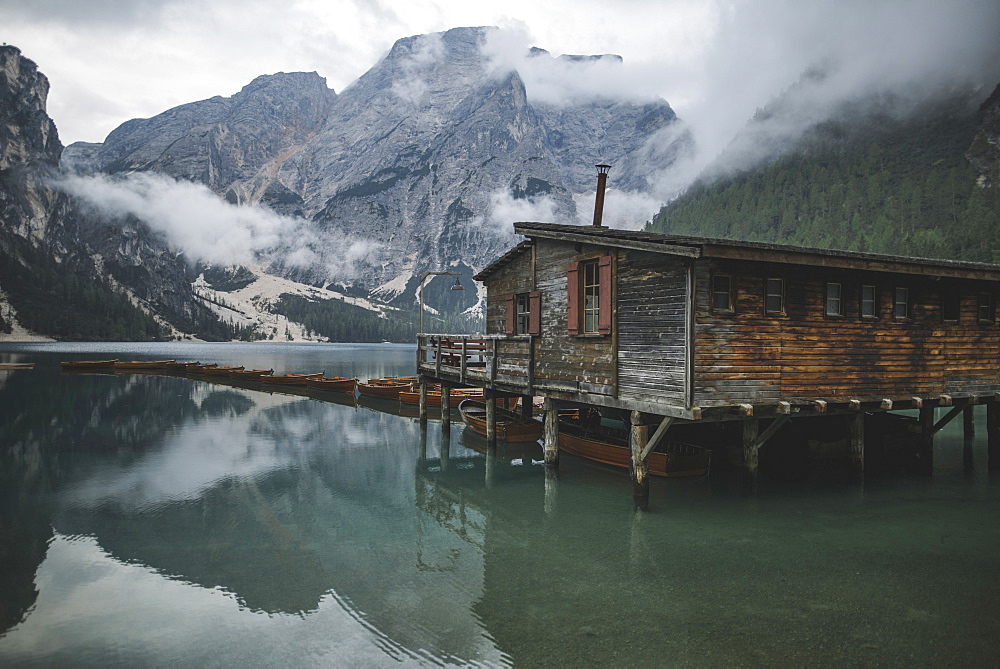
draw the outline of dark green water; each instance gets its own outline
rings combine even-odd
[[[446,440],[435,422],[425,431],[392,405],[359,405],[170,376],[60,374],[59,360],[89,358],[174,358],[362,377],[413,373],[414,349],[400,345],[188,344],[142,345],[1,345],[0,361],[35,361],[35,371],[0,372],[0,665],[136,666],[385,666],[410,665],[703,666],[768,665],[996,666],[1000,657],[1000,482],[988,476],[982,437],[965,453],[958,420],[938,435],[932,477],[886,474],[856,485],[820,476],[789,483],[764,478],[753,496],[723,475],[695,481],[653,479],[649,513],[634,513],[627,474],[563,456],[559,481],[547,480],[539,462],[512,450],[488,464],[479,441],[456,424]]]

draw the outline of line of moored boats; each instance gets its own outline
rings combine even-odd
[[[247,383],[348,394],[353,398],[355,393],[378,400],[398,401],[401,405],[418,405],[420,396],[417,376],[370,378],[365,383],[356,378],[327,377],[324,372],[310,373],[275,373],[270,369],[247,369],[243,367],[170,360],[147,361],[86,360],[61,362],[62,370],[69,372],[117,373],[122,372],[182,373],[193,377],[222,378]],[[592,460],[619,467],[628,467],[630,451],[621,431],[595,430],[594,426],[586,427],[579,410],[569,410],[565,416],[560,415],[559,445],[561,450]],[[665,476],[686,476],[707,474],[711,450],[686,444],[665,443],[649,455],[650,473]],[[527,443],[538,441],[543,435],[543,422],[517,410],[518,398],[496,399],[495,420],[496,437],[501,441]],[[487,432],[487,407],[483,388],[450,388],[450,402],[458,404],[458,410],[466,426],[484,437]],[[427,407],[441,407],[442,391],[440,385],[428,384],[426,396]]]

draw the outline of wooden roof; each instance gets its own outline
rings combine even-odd
[[[515,222],[514,231],[530,239],[543,238],[646,251],[693,258],[709,257],[832,268],[877,271],[944,277],[1000,281],[1000,265],[985,263],[899,256],[828,249],[805,248],[785,245],[673,235],[590,226],[550,224],[533,222]],[[474,279],[482,281],[531,247],[531,242],[522,242],[477,273]]]

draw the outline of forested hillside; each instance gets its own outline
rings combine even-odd
[[[857,114],[843,113],[836,119],[813,127],[793,150],[758,168],[714,180],[703,179],[660,211],[648,229],[659,232],[904,255],[1000,262],[1000,188],[981,188],[976,184],[980,174],[965,156],[972,143],[980,115],[966,97],[935,103],[902,117],[878,110]]]

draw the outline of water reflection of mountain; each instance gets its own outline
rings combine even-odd
[[[316,610],[329,593],[373,629],[401,647],[441,657],[497,661],[496,652],[471,610],[482,593],[482,554],[478,548],[444,528],[416,508],[414,479],[420,426],[406,418],[288,396],[251,394],[245,395],[256,404],[248,411],[215,411],[214,401],[199,401],[200,415],[163,433],[155,449],[121,463],[107,457],[99,468],[61,488],[52,522],[58,533],[92,535],[116,561],[147,565],[169,578],[232,592],[247,609],[275,614],[308,614]],[[438,447],[436,432],[430,439],[432,454]]]
[[[184,424],[195,424],[211,417],[246,415],[255,404],[245,394],[198,384],[182,378],[129,375],[75,375],[70,379],[43,367],[31,375],[7,375],[0,387],[0,404],[3,408],[3,419],[0,423],[0,593],[0,633],[19,622],[37,599],[34,576],[53,535],[51,516],[58,514],[57,495],[86,488],[86,481],[105,480],[109,472],[133,470],[155,456],[166,435]]]

